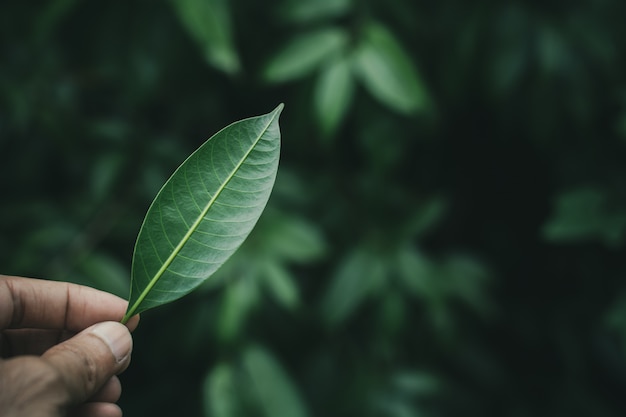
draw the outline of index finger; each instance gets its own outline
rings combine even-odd
[[[127,307],[127,301],[111,294],[88,287],[70,283],[0,275],[0,329],[17,328],[64,329],[74,332],[78,332],[96,323],[104,321],[121,321]],[[138,325],[138,316],[129,321],[128,326],[131,331]]]

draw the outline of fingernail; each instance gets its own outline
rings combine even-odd
[[[92,326],[90,333],[96,336],[106,343],[115,357],[118,363],[123,362],[130,355],[132,348],[132,338],[126,326],[116,322],[103,322]]]

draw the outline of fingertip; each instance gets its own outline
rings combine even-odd
[[[110,321],[112,322],[107,322],[99,323],[90,327],[88,330],[89,333],[97,337],[106,344],[117,361],[120,365],[125,367],[130,358],[130,354],[133,346],[132,339],[128,328],[120,323]]]
[[[44,353],[41,358],[54,367],[61,378],[60,390],[66,392],[68,396],[68,403],[81,403],[94,395],[111,377],[124,371],[129,366],[132,347],[132,338],[127,327],[118,322],[103,322],[92,326],[68,340],[53,347]]]

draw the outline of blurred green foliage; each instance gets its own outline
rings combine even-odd
[[[626,408],[626,264],[624,255],[626,224],[626,4],[616,0],[523,2],[412,2],[408,0],[283,0],[271,3],[244,0],[44,1],[5,0],[0,5],[0,266],[3,273],[78,282],[126,296],[133,242],[150,201],[176,166],[210,135],[234,120],[267,112],[283,101],[283,152],[278,180],[267,211],[245,245],[207,286],[177,302],[145,314],[135,335],[134,362],[123,378],[125,415],[252,416],[379,416],[402,417],[457,416],[621,416]]]

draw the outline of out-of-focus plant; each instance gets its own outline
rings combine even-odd
[[[128,3],[52,0],[45,2],[3,2],[0,6],[0,181],[0,265],[4,272],[80,282],[126,296],[133,240],[152,197],[182,159],[203,142],[205,133],[279,102],[286,102],[281,169],[267,210],[248,240],[212,279],[188,297],[145,315],[135,337],[138,354],[127,374],[123,402],[126,415],[201,415],[216,417],[283,415],[366,416],[617,416],[624,410],[624,227],[626,171],[624,25],[625,4],[616,0],[570,4],[550,0],[539,4],[444,1],[430,4],[405,0],[283,0],[274,2],[195,0]]]
[[[332,138],[350,110],[357,82],[361,83],[370,94],[390,109],[408,115],[431,110],[432,104],[426,87],[411,57],[387,27],[366,14],[362,14],[347,2],[339,6],[320,6],[316,13],[312,2],[288,2],[282,17],[287,23],[295,26],[298,22],[320,20],[329,17],[346,16],[355,23],[348,25],[323,25],[291,37],[268,62],[264,68],[263,79],[270,83],[292,82],[316,74],[312,105],[321,136]],[[302,12],[308,8],[309,13]]]

